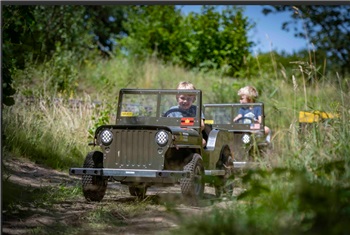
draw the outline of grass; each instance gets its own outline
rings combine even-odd
[[[66,104],[60,102],[56,103],[52,103],[47,97],[42,99],[37,99],[33,104],[27,104],[18,100],[15,106],[5,108],[3,112],[3,120],[5,136],[4,140],[6,148],[8,150],[29,158],[38,163],[41,163],[56,169],[66,169],[74,165],[80,165],[83,160],[88,149],[88,143],[90,139],[88,129],[93,126],[91,119],[95,114],[96,110],[88,108],[88,105],[80,105],[77,107],[70,107]]]
[[[291,75],[274,70],[270,77],[260,71],[261,77],[255,80],[237,79],[221,77],[219,71],[206,72],[190,71],[171,65],[165,65],[151,59],[142,64],[123,59],[118,58],[108,61],[88,61],[76,79],[78,90],[68,98],[85,101],[74,107],[64,99],[60,102],[53,102],[54,98],[66,98],[61,94],[51,91],[47,80],[52,81],[53,77],[40,67],[18,73],[15,85],[18,90],[18,95],[15,106],[3,108],[4,144],[5,156],[9,153],[27,157],[54,168],[65,169],[74,166],[81,166],[86,153],[91,150],[87,145],[92,129],[103,122],[113,123],[118,92],[122,87],[137,88],[175,88],[179,81],[186,80],[193,82],[198,89],[203,89],[203,103],[226,102],[237,102],[237,89],[248,84],[256,86],[261,94],[259,100],[265,103],[266,124],[273,130],[274,151],[270,157],[274,166],[250,171],[242,179],[242,186],[246,190],[237,198],[233,198],[232,205],[224,209],[218,209],[183,224],[174,234],[301,234],[340,234],[350,229],[346,221],[350,221],[349,182],[350,177],[349,116],[349,89],[338,79],[322,77],[312,83],[308,82],[312,73],[306,74],[307,69],[297,66]],[[146,208],[139,205],[134,207],[130,205],[126,208],[108,208],[102,207],[83,218],[92,226],[106,226],[110,223],[122,224],[122,220],[114,222],[116,211],[124,216]],[[328,123],[315,123],[301,135],[297,116],[300,110],[317,110],[341,114],[340,118]],[[70,197],[65,188],[54,190],[56,199]],[[98,108],[92,109],[88,106],[94,99],[102,102]],[[25,97],[35,96],[35,102],[27,106]],[[47,192],[41,192],[43,202],[48,201],[51,195]],[[35,76],[34,85],[28,85],[27,76]],[[16,188],[8,184],[9,192],[16,192]],[[28,195],[34,195],[35,191],[28,191]],[[108,116],[107,121],[100,118]]]

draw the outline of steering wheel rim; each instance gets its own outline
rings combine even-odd
[[[171,109],[166,112],[163,116],[166,117],[170,117],[168,116],[170,113],[179,112],[184,116],[182,117],[191,117],[190,113],[185,110],[183,110],[179,108],[173,108],[175,109]]]
[[[249,117],[242,117],[238,119],[234,122],[236,123],[249,124],[255,123],[255,120],[253,118]],[[245,123],[242,121],[246,119],[251,121],[251,123]]]

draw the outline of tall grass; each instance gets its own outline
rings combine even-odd
[[[96,114],[96,110],[88,106],[92,105],[87,96],[86,105],[80,104],[76,105],[66,103],[58,99],[53,100],[48,97],[39,97],[32,100],[22,99],[18,97],[14,106],[4,108],[3,112],[4,142],[5,151],[11,152],[18,156],[28,157],[38,163],[44,164],[54,168],[63,169],[76,165],[80,165],[84,157],[88,150],[89,136],[88,129],[93,126],[92,117]]]

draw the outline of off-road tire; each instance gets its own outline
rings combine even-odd
[[[98,202],[102,200],[105,194],[107,187],[108,182],[108,178],[103,176],[82,175],[82,186],[84,197],[85,197],[87,201],[98,201]],[[93,151],[88,153],[85,159],[83,167],[86,168],[102,168],[103,166],[103,153],[99,151]]]
[[[188,164],[184,166],[184,171],[189,171],[190,173],[190,178],[182,178],[180,181],[181,191],[183,196],[191,198],[198,199],[203,197],[205,184],[204,179],[204,170],[202,158],[199,154],[195,153],[194,154],[190,154],[192,155],[192,159]]]
[[[221,194],[225,194],[228,196],[232,196],[233,188],[233,183],[230,183],[229,180],[232,177],[233,173],[233,160],[231,156],[231,152],[229,147],[228,145],[224,145],[221,150],[219,159],[216,165],[216,169],[221,170],[225,170],[225,175],[223,176],[218,176],[216,180],[214,185],[215,189],[215,193],[216,197],[219,197],[223,195]]]

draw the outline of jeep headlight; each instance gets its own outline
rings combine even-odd
[[[164,146],[168,143],[169,137],[168,133],[162,130],[158,132],[157,132],[155,136],[155,140],[158,145],[163,147]]]
[[[100,135],[100,139],[103,145],[107,146],[107,145],[111,144],[111,143],[113,139],[113,135],[111,131],[107,129],[106,129],[102,131]]]
[[[248,134],[244,134],[242,138],[243,143],[246,144],[250,143],[251,139],[251,136]]]

